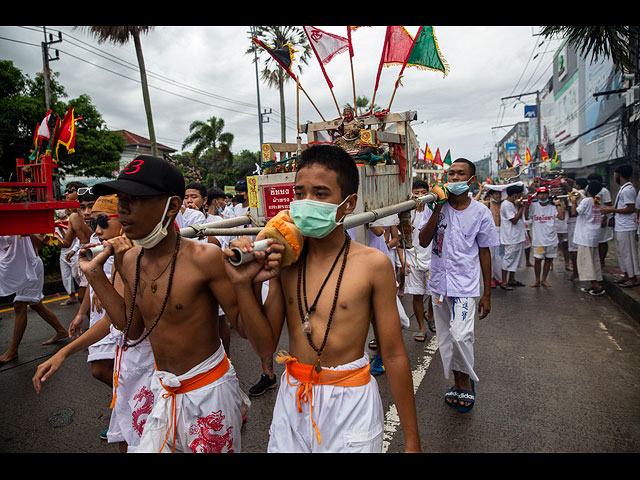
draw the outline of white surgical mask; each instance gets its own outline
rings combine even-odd
[[[290,206],[290,216],[304,237],[323,238],[328,235],[339,225],[343,224],[344,216],[340,221],[336,221],[336,215],[338,208],[344,204],[349,198],[349,196],[338,205],[331,203],[315,201],[308,199],[291,201]]]
[[[462,182],[458,182],[448,183],[446,187],[449,192],[455,195],[459,195],[466,192],[468,189],[469,191],[469,186],[467,181],[460,181]]]
[[[172,219],[168,219],[165,225],[163,225],[163,221],[169,206],[171,200],[171,196],[167,201],[163,214],[160,220],[153,229],[148,235],[141,239],[135,239],[134,242],[142,247],[146,249],[150,249],[154,247],[162,240],[166,237],[168,233],[167,229]]]

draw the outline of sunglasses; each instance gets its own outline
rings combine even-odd
[[[91,218],[89,221],[89,225],[91,230],[95,231],[98,225],[103,229],[108,228],[108,218],[118,217],[120,215],[114,214],[108,215],[100,215],[96,218]]]
[[[72,187],[67,189],[66,188],[65,193],[69,194],[77,191],[77,189]]]
[[[79,187],[77,191],[79,196],[81,196],[88,193],[92,195],[92,191],[91,187]]]

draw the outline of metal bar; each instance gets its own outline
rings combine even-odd
[[[228,219],[204,224],[195,224],[181,229],[180,233],[182,237],[192,238],[198,235],[201,230],[212,229],[212,228],[219,229],[237,227],[243,225],[250,224],[253,220],[247,215],[237,217]]]
[[[205,236],[229,236],[256,235],[261,231],[263,227],[248,228],[231,228],[233,227],[250,223],[250,218],[247,216],[237,217],[237,218],[200,225],[193,225],[179,230],[182,236],[190,238],[197,236],[201,234]],[[430,192],[424,196],[374,210],[350,215],[346,217],[343,223],[343,228],[347,229],[373,222],[378,219],[413,209],[423,203],[431,203],[437,201],[437,195]]]

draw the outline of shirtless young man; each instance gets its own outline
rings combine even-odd
[[[234,291],[224,270],[222,250],[211,244],[180,237],[174,226],[174,219],[180,210],[184,195],[184,179],[179,170],[161,158],[143,155],[133,160],[120,174],[117,180],[96,185],[93,190],[99,194],[117,193],[119,219],[126,237],[118,237],[103,243],[105,250],[88,262],[82,249],[80,264],[115,326],[125,332],[125,345],[133,345],[149,336],[157,369],[151,384],[155,402],[136,452],[182,451],[186,452],[241,451],[240,429],[242,424],[240,391],[234,368],[227,359],[219,337],[217,310],[220,303],[231,322],[236,323],[237,311]],[[116,251],[129,240],[134,240],[138,245],[117,256],[114,264],[125,285],[123,298],[116,292],[101,267],[115,247]]]
[[[39,365],[32,380],[36,393],[40,395],[44,383],[48,381],[54,373],[60,369],[67,358],[80,351],[88,350],[92,375],[112,387],[113,395],[107,439],[109,443],[118,443],[121,453],[134,452],[138,444],[149,412],[144,408],[153,404],[153,396],[149,389],[154,370],[154,360],[148,338],[134,347],[122,351],[123,334],[114,327],[104,311],[90,284],[88,292],[85,298],[85,302],[90,298],[91,314],[90,328],[75,340],[61,349],[49,359]],[[121,236],[121,226],[116,212],[117,198],[113,195],[98,198],[93,207],[91,215],[92,219],[91,225],[99,242]],[[104,265],[105,274],[112,279],[114,287],[122,296],[123,286],[112,266],[113,256]]]
[[[243,328],[256,334],[258,340],[250,339],[259,356],[264,357],[275,352],[286,319],[290,355],[281,352],[278,359],[287,363],[281,380],[270,430],[269,452],[381,452],[384,416],[377,384],[369,372],[369,362],[365,347],[371,320],[375,317],[375,327],[391,389],[404,432],[406,452],[421,451],[410,368],[402,336],[396,301],[396,288],[393,266],[385,254],[375,249],[350,241],[339,222],[356,207],[359,176],[353,159],[338,146],[313,146],[303,152],[298,162],[293,201],[290,207],[291,217],[306,239],[304,249],[296,264],[274,270],[263,312],[259,301],[263,254],[255,253],[256,261],[235,268],[226,262],[227,270],[236,290]],[[243,236],[234,243],[251,251],[251,240]],[[309,311],[310,334],[302,321]],[[351,377],[349,383],[344,383],[344,375]]]

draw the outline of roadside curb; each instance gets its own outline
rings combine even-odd
[[[603,270],[603,279],[602,283],[609,297],[622,307],[625,313],[635,320],[636,322],[640,323],[640,287],[624,288],[615,283],[616,276],[609,272]]]

